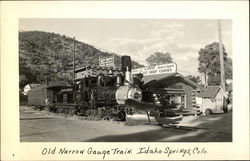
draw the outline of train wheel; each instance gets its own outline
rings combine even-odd
[[[89,116],[91,115],[91,109],[88,109],[86,113],[88,117]]]
[[[126,119],[126,115],[125,111],[119,111],[118,113],[118,117],[120,120],[121,121],[125,121]]]
[[[102,118],[106,115],[105,109],[99,109],[98,111],[98,115]]]
[[[64,114],[68,115],[69,111],[66,107],[64,110]]]
[[[69,109],[69,113],[68,114],[69,116],[73,116],[75,113],[76,115],[76,113],[74,109]]]
[[[82,108],[81,107],[79,114],[81,116],[87,115],[86,114],[86,113],[84,109]]]
[[[94,109],[93,108],[93,112],[92,112],[94,116],[97,116],[98,114],[98,110]]]
[[[206,117],[207,116],[212,114],[212,111],[210,109],[206,109],[205,112]]]

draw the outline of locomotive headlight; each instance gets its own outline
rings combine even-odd
[[[134,95],[134,99],[139,100],[141,97],[141,93],[140,95],[137,91]]]
[[[137,88],[133,88],[135,89],[131,89],[131,93],[132,95],[131,99],[139,101],[141,101],[142,95],[141,90]]]

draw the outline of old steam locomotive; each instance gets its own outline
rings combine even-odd
[[[126,114],[130,113],[131,109],[125,107],[125,105],[127,100],[132,100],[138,102],[140,102],[142,98],[142,92],[140,88],[140,84],[137,80],[134,84],[131,72],[131,58],[128,56],[122,56],[122,65],[121,69],[117,70],[111,68],[89,67],[91,66],[80,68],[75,70],[75,78],[71,86],[66,88],[62,88],[55,96],[55,102],[53,106],[54,110],[60,113],[76,114],[83,115],[90,115],[98,113],[102,115],[103,117],[109,115],[116,115],[120,120],[124,121],[126,118]]]

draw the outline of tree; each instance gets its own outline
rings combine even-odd
[[[168,63],[172,63],[173,61],[173,60],[170,53],[168,52],[164,53],[160,52],[155,52],[155,53],[149,56],[146,60],[147,64],[151,66],[155,65],[159,65]]]
[[[28,31],[26,32],[19,32],[19,77],[20,75],[19,84],[20,88],[23,88],[26,84],[33,83],[39,83],[41,84],[50,81],[59,80],[68,81],[72,81],[73,77],[73,39],[65,36],[53,33],[44,32],[40,31]],[[113,53],[105,52],[99,50],[92,46],[80,41],[75,40],[75,64],[77,68],[89,65],[98,65],[99,61],[99,56],[104,57],[113,55]],[[136,68],[142,66],[138,63],[132,60],[133,67]],[[120,61],[121,57],[115,54]]]
[[[201,81],[199,76],[195,76],[189,75],[187,76],[186,77],[186,78],[194,82],[195,83],[199,84]]]
[[[208,85],[219,85],[220,83],[220,62],[219,47],[219,43],[217,42],[215,42],[211,44],[205,46],[205,48],[200,49],[199,54],[198,61],[199,59],[199,65],[198,70],[200,73],[204,73],[205,76],[207,81]],[[223,45],[224,68],[225,66],[225,78],[228,79],[232,79],[232,60],[228,57],[224,47]]]

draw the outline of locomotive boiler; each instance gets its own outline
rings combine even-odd
[[[54,109],[55,111],[63,113],[85,115],[93,115],[98,114],[103,117],[108,116],[117,116],[120,120],[124,121],[126,117],[130,110],[125,105],[127,100],[132,100],[138,102],[140,102],[142,98],[142,92],[137,84],[133,83],[133,79],[131,73],[131,58],[128,56],[122,56],[122,65],[121,69],[103,68],[92,66],[83,67],[75,70],[76,77],[73,82],[72,86],[69,88],[64,88],[56,94]]]

